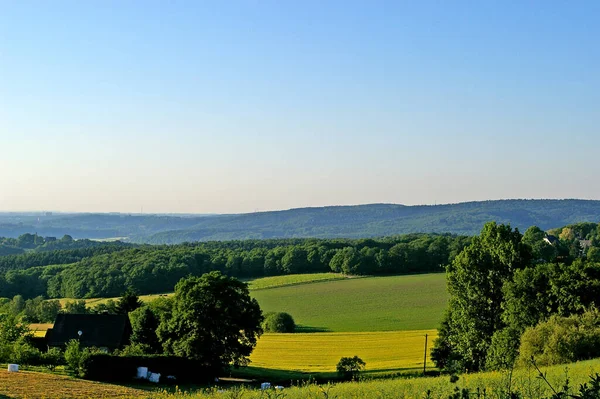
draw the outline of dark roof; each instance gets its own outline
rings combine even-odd
[[[547,234],[545,238],[549,243],[553,244],[558,242],[559,241],[558,238],[552,235]]]
[[[46,335],[47,344],[50,346],[62,346],[72,339],[80,340],[82,346],[89,347],[94,346],[100,348],[105,347],[111,349],[119,348],[129,343],[129,337],[131,333],[131,326],[127,315],[91,314],[58,314],[53,328],[49,330]],[[80,330],[82,334],[80,338],[78,334]]]

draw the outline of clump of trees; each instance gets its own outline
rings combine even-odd
[[[580,315],[576,314],[568,317],[563,317],[555,315],[546,321],[541,322],[534,327],[527,328],[521,337],[518,360],[520,364],[526,364],[533,358],[538,365],[551,365],[572,362],[600,357],[600,313],[595,307]]]
[[[447,269],[448,288],[450,295],[449,305],[432,352],[432,358],[439,368],[452,372],[464,370],[499,369],[512,367],[526,348],[535,347],[532,336],[547,336],[550,326],[557,332],[557,323],[564,327],[565,323],[575,323],[600,297],[600,264],[587,256],[598,242],[598,224],[580,224],[559,230],[560,240],[550,244],[546,234],[534,225],[523,234],[507,225],[499,225],[493,222],[485,225],[480,235],[458,255]],[[526,354],[541,353],[528,348]],[[538,330],[529,329],[539,324]],[[580,354],[572,358],[581,359]],[[567,334],[570,340],[574,334]],[[528,344],[521,343],[524,338]]]

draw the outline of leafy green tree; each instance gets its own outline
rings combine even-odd
[[[445,342],[451,354],[453,352],[460,361],[460,367],[469,370],[479,370],[485,367],[487,353],[494,333],[506,326],[501,318],[504,295],[502,289],[504,282],[512,278],[514,272],[527,266],[531,260],[530,248],[521,242],[522,237],[518,230],[513,230],[507,225],[497,225],[494,221],[485,225],[480,235],[473,238],[472,243],[461,252],[447,269],[448,289],[450,296],[446,321],[447,331],[440,331],[440,337],[436,342],[436,346]]]
[[[25,337],[22,337],[13,344],[11,357],[10,358],[10,362],[19,364],[28,365],[34,365],[39,364],[42,356],[40,351],[36,348],[31,345]]]
[[[159,319],[151,309],[149,306],[143,306],[129,313],[129,316],[132,327],[131,343],[140,345],[146,353],[159,353],[162,351],[162,347],[158,339],[156,332],[159,325]]]
[[[83,377],[85,374],[84,365],[86,360],[89,356],[90,352],[88,348],[82,348],[78,340],[73,339],[68,342],[65,349],[64,356],[65,361],[68,371],[72,374],[79,377]]]
[[[25,308],[26,304],[25,300],[24,300],[23,296],[19,295],[17,295],[13,297],[13,298],[10,305],[10,313],[15,316],[19,315]]]
[[[86,301],[82,299],[82,300],[67,301],[65,304],[64,309],[64,313],[71,314],[88,314],[89,310],[86,306]]]
[[[347,274],[361,274],[365,271],[363,267],[364,257],[355,247],[345,247],[334,255],[330,263],[331,270],[335,272]]]
[[[118,301],[116,305],[116,312],[119,314],[127,314],[141,307],[143,304],[134,290],[130,288],[128,288],[121,298]]]
[[[293,246],[286,253],[281,260],[281,266],[285,273],[291,274],[298,273],[308,268],[307,254],[305,250],[299,247]]]
[[[359,373],[365,369],[366,363],[362,359],[357,356],[352,357],[342,357],[336,366],[336,369],[339,375],[347,379],[354,379]]]
[[[544,239],[546,233],[537,226],[532,226],[525,231],[522,240],[523,243],[531,247],[532,251],[532,259],[535,261],[551,262],[555,260],[557,255],[558,255],[556,247],[548,243]]]
[[[15,343],[30,336],[29,328],[26,324],[19,322],[15,316],[8,314],[0,314],[0,362],[8,362],[12,361]]]
[[[7,343],[13,343],[22,337],[29,335],[29,330],[28,325],[20,322],[18,320],[15,316],[4,314],[0,314],[0,344]]]
[[[492,337],[490,346],[487,353],[486,362],[486,368],[492,370],[503,370],[510,369],[513,367],[518,356],[518,350],[521,331],[511,327],[507,327],[503,329],[496,331]]]
[[[590,247],[587,253],[587,258],[589,260],[587,261],[600,263],[600,248],[598,247]]]
[[[293,318],[290,314],[283,312],[269,312],[264,315],[264,320],[262,326],[264,332],[279,333],[291,333],[295,332],[296,326],[295,322]]]
[[[96,305],[90,310],[94,313],[99,314],[118,314],[117,306],[118,306],[116,301],[112,299],[110,299],[105,302]]]
[[[247,284],[217,272],[211,272],[199,277],[190,277],[183,279],[176,285],[172,312],[168,319],[162,321],[157,332],[166,352],[174,355],[203,360],[214,367],[224,367],[229,364],[240,365],[247,364],[248,358],[262,332],[261,323],[263,319],[260,308],[256,300],[250,297]]]
[[[60,302],[57,300],[45,300],[42,296],[37,297],[26,301],[23,313],[24,318],[29,322],[34,323],[50,323],[54,321],[61,308]]]

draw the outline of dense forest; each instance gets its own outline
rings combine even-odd
[[[2,270],[2,256],[19,255],[35,252],[36,253],[65,250],[78,250],[103,247],[122,248],[133,245],[118,241],[107,243],[85,239],[74,240],[70,235],[65,235],[59,239],[55,237],[43,237],[37,234],[25,233],[15,238],[5,237],[0,237],[0,270]],[[38,265],[49,264],[47,263],[38,263]]]
[[[325,238],[357,238],[378,237],[414,233],[447,233],[465,235],[477,235],[484,223],[492,220],[518,228],[523,231],[533,224],[545,230],[580,222],[592,222],[600,220],[600,201],[576,200],[501,200],[429,206],[410,206],[383,204],[307,208],[233,215],[170,215],[86,214],[4,214],[0,213],[0,236],[17,238],[21,234],[36,232],[42,236],[61,236],[68,234],[76,238],[122,238],[135,243],[172,244],[195,241],[234,240],[306,237]]]
[[[21,294],[25,299],[40,296],[48,298],[80,298],[120,296],[127,288],[132,288],[142,295],[170,291],[180,279],[189,275],[198,276],[211,271],[220,271],[230,276],[245,278],[289,274],[333,271],[348,274],[364,274],[375,275],[441,272],[470,241],[470,237],[445,234],[412,234],[378,239],[312,239],[256,240],[198,243],[190,243],[168,246],[145,246],[123,249],[113,242],[89,249],[89,257],[73,250],[51,252],[42,254],[35,253],[1,258],[4,273],[0,275],[0,297],[11,297]],[[41,259],[46,266],[38,266],[30,259]],[[56,260],[51,265],[49,259]]]

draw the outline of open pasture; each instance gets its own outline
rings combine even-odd
[[[437,329],[448,299],[444,274],[424,274],[420,275],[357,278],[288,286],[263,290],[252,291],[251,295],[256,298],[264,312],[279,311],[290,313],[301,327],[299,331],[334,332],[354,332],[416,330]]]
[[[437,334],[437,330],[426,330],[422,331],[362,332],[328,333],[265,334],[259,340],[256,347],[251,356],[252,366],[264,368],[310,372],[335,372],[336,364],[342,356],[358,356],[364,360],[368,371],[398,371],[410,369],[422,369],[423,363],[425,333],[429,334],[428,352],[432,345],[432,340]],[[434,367],[430,361],[428,356],[428,367]]]

